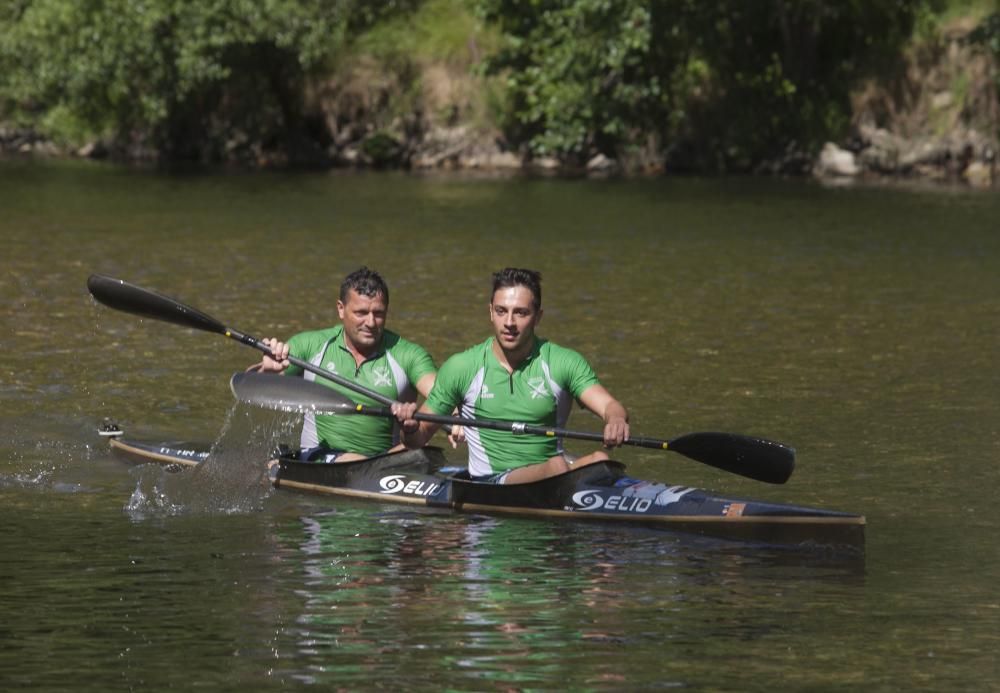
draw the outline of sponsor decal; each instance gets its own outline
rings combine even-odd
[[[176,449],[165,447],[160,447],[158,453],[168,456],[188,458],[203,459],[207,457],[209,453],[202,451]]]
[[[550,395],[546,387],[544,378],[536,377],[528,380],[527,383],[531,391],[531,399],[546,398],[550,396]]]
[[[331,361],[326,364],[325,368],[329,371],[335,373],[337,373],[336,364],[332,361]]]
[[[387,494],[400,494],[418,496],[427,496],[432,494],[440,488],[440,484],[428,481],[416,479],[409,479],[404,475],[391,475],[383,477],[379,480],[380,492]]]
[[[723,515],[727,517],[741,517],[746,507],[746,503],[728,503],[723,510]]]
[[[491,399],[495,397],[495,394],[489,391],[488,387],[484,384],[481,389],[480,394],[480,399]]]
[[[590,490],[576,492],[572,498],[578,509],[589,511],[597,510],[644,513],[651,507],[652,503],[651,499],[620,495],[602,496],[599,492]]]
[[[392,386],[391,373],[389,367],[385,364],[375,366],[372,370],[373,380],[375,386]]]
[[[678,501],[686,494],[693,489],[681,486],[672,486],[661,492],[656,496],[655,503],[662,506],[669,505]]]

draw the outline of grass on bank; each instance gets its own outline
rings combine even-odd
[[[327,67],[326,83],[344,104],[362,105],[377,121],[376,126],[381,128],[396,119],[421,111],[436,123],[460,123],[477,128],[490,129],[495,121],[492,105],[499,84],[481,76],[476,69],[483,57],[496,50],[500,34],[480,20],[467,0],[427,0],[411,12],[382,21],[355,37],[332,56]]]

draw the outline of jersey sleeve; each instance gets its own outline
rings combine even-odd
[[[450,415],[456,406],[460,404],[464,398],[465,390],[468,386],[467,363],[466,353],[454,355],[444,362],[438,371],[434,384],[425,404],[433,412],[443,415]]]
[[[305,361],[310,361],[331,335],[329,330],[319,330],[299,333],[290,338],[287,343],[289,348],[289,355]],[[284,375],[298,376],[303,374],[303,369],[293,364],[285,368]]]
[[[558,378],[560,385],[567,389],[577,401],[589,387],[601,383],[593,369],[584,357],[574,350],[562,347],[553,347],[553,362],[557,365]]]
[[[426,350],[421,346],[412,342],[401,340],[400,346],[402,346],[404,352],[403,363],[403,367],[409,380],[415,388],[419,380],[428,374],[434,373],[436,369],[432,358]]]

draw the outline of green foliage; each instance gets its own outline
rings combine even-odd
[[[596,153],[647,161],[664,156],[673,168],[740,170],[816,148],[825,140],[842,136],[850,122],[849,94],[861,79],[892,65],[915,30],[935,34],[944,18],[967,12],[984,21],[971,38],[1000,56],[1000,30],[995,0],[451,0],[0,0],[0,119],[24,123],[70,145],[101,138],[129,155],[206,161],[256,159],[270,152],[328,145],[324,120],[304,112],[312,78],[362,93],[367,127],[387,131],[425,106],[427,66],[445,66],[449,76],[437,83],[448,87],[479,58],[487,79],[464,82],[462,100],[461,118],[482,118],[488,103],[511,144],[580,164]],[[378,136],[362,146],[371,160],[391,161],[394,149]],[[349,97],[337,118],[359,118]]]
[[[470,43],[484,36],[483,28],[465,8],[465,0],[426,0],[420,3],[414,2],[410,11],[386,15],[383,21],[373,24],[370,28],[356,36],[349,47],[352,54],[367,54],[384,61],[398,62],[402,59],[449,64],[467,65],[470,61]]]
[[[688,0],[478,0],[481,16],[498,24],[506,40],[501,51],[489,61],[488,70],[508,77],[509,107],[504,123],[511,138],[527,143],[534,152],[578,160],[598,151],[613,154],[631,145],[637,133],[655,132],[678,151],[686,141],[701,143],[688,157],[700,167],[743,168],[762,158],[779,156],[790,147],[808,147],[842,130],[848,120],[848,91],[855,81],[894,54],[911,29],[914,13],[924,0],[720,0],[710,3]]]
[[[980,45],[991,51],[996,58],[1000,60],[1000,10],[985,17],[968,37],[969,42],[978,45]]]
[[[633,131],[647,129],[670,107],[667,89],[677,65],[683,63],[685,46],[671,26],[663,26],[650,3],[644,0],[595,0],[519,2],[515,0],[481,0],[477,6],[484,19],[498,24],[506,42],[487,63],[488,72],[505,75],[510,107],[505,124],[513,139],[527,141],[535,154],[578,159],[628,140]],[[679,8],[688,4],[687,0],[675,0],[663,4]]]
[[[971,20],[978,23],[989,15],[1000,10],[1000,4],[995,0],[934,0],[928,3],[929,8],[937,17],[939,22],[947,23],[957,19]]]
[[[700,116],[694,120],[699,139],[714,136],[726,149],[719,165],[743,170],[759,160],[781,157],[784,151],[814,151],[824,140],[842,137],[850,120],[849,90],[863,77],[879,71],[898,56],[900,47],[910,35],[916,10],[922,3],[897,0],[807,0],[746,3],[739,0],[724,0],[700,11],[693,33],[708,38],[698,48],[713,70],[713,98],[708,108],[699,108]]]
[[[470,13],[468,0],[424,0],[407,12],[389,16],[356,36],[328,63],[327,119],[342,123],[350,122],[355,132],[384,130],[403,140],[418,135],[426,124],[462,124],[478,131],[492,131],[495,127],[489,104],[494,95],[489,80],[482,79],[475,67],[483,55],[491,51],[499,34]]]
[[[394,138],[385,132],[376,132],[363,140],[361,147],[362,152],[376,168],[394,167],[400,165],[402,154],[402,145]]]
[[[72,140],[84,136],[111,136],[120,146],[150,148],[170,158],[217,159],[231,142],[275,139],[300,126],[301,83],[305,75],[353,32],[395,9],[399,2],[354,0],[16,0],[0,13],[0,98],[10,113],[32,117],[57,135]]]

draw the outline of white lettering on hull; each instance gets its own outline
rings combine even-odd
[[[646,513],[653,504],[654,499],[647,498],[630,495],[611,495],[606,497],[593,490],[584,490],[574,494],[572,499],[577,509],[588,511],[598,510],[634,513]],[[655,499],[656,505],[667,505],[677,501],[690,490],[682,487],[673,487],[659,494]]]
[[[433,494],[440,488],[440,484],[431,482],[412,479],[408,481],[406,477],[402,475],[392,475],[383,477],[379,480],[380,492],[387,494],[400,494],[416,496],[428,496]]]
[[[158,453],[167,456],[183,458],[190,458],[203,459],[207,457],[208,453],[203,451],[187,450],[176,449],[165,447],[161,447]]]
[[[650,499],[617,495],[610,496],[606,498],[591,490],[576,492],[572,498],[578,509],[591,511],[600,509],[608,511],[642,513],[646,512],[652,505]]]

